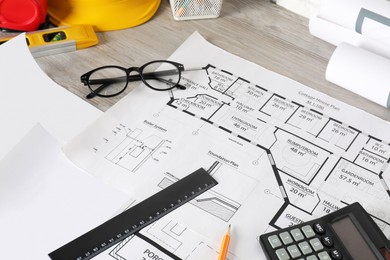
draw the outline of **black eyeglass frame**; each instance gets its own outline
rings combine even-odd
[[[145,85],[154,90],[159,91],[167,91],[176,88],[184,89],[186,87],[179,84],[181,77],[181,72],[185,70],[184,65],[180,63],[167,60],[155,60],[149,62],[145,64],[140,67],[133,67],[127,68],[120,66],[115,65],[111,65],[99,67],[88,72],[84,74],[80,77],[81,82],[90,89],[91,93],[87,95],[88,99],[92,98],[96,96],[103,97],[111,97],[119,95],[124,92],[127,87],[129,82],[137,81],[141,80]],[[177,68],[177,72],[175,69],[175,74],[179,74],[178,75],[179,80],[170,87],[162,89],[153,87],[146,81],[147,77],[156,78],[152,76],[157,74],[164,75],[168,75],[172,70],[159,71],[155,72],[143,73],[144,68],[154,63],[168,63],[172,65]],[[109,79],[89,80],[90,76],[97,71],[107,68],[113,68],[121,70],[126,73],[126,78],[119,78],[116,80],[125,80],[126,82],[124,85],[123,89],[113,94],[107,95],[103,95],[99,94],[99,89],[102,88],[102,89],[108,86],[107,83],[112,83],[114,79]],[[95,84],[102,84],[102,86],[94,90],[90,85],[92,81]],[[139,73],[136,75],[131,75],[129,74],[134,71]],[[171,81],[166,83],[172,83]],[[162,80],[161,78],[157,80]]]

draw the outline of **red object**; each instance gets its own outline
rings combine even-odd
[[[46,20],[47,8],[47,0],[0,0],[0,28],[7,29],[22,31],[31,31],[35,30]]]

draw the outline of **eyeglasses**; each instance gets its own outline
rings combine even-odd
[[[156,60],[145,64],[140,67],[134,67],[126,68],[118,66],[105,66],[97,68],[86,73],[81,76],[81,82],[88,86],[91,91],[92,92],[85,97],[89,99],[96,96],[105,97],[112,97],[121,94],[127,87],[129,82],[137,81],[141,81],[150,88],[157,91],[166,91],[174,88],[185,89],[185,87],[179,84],[181,77],[181,72],[185,70],[182,64],[176,62],[164,60]],[[129,75],[133,72],[139,73],[135,75]],[[190,69],[194,71],[199,69]]]

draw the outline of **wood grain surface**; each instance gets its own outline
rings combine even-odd
[[[245,59],[251,61],[277,73],[281,74],[351,105],[364,110],[390,122],[390,111],[385,108],[329,82],[325,78],[326,67],[335,47],[311,35],[308,28],[309,20],[272,3],[268,0],[224,0],[220,17],[213,19],[178,21],[173,19],[169,1],[162,0],[159,9],[153,18],[143,25],[123,30],[97,33],[100,42],[97,46],[82,50],[37,58],[36,61],[47,75],[60,85],[89,102],[104,112],[122,97],[85,99],[88,89],[80,81],[80,75],[96,67],[111,64],[122,65],[126,67],[139,66],[151,60],[158,59],[166,59],[196,30],[211,43]],[[127,92],[132,90],[128,87]]]

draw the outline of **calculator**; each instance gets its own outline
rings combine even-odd
[[[259,241],[268,260],[290,260],[288,259],[300,260],[390,260],[390,243],[378,226],[360,204],[356,202],[329,214],[314,220],[265,234],[261,235]]]

